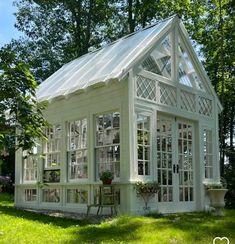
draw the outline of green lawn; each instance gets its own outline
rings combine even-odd
[[[229,210],[225,211],[226,217],[222,218],[215,217],[204,213],[177,214],[163,217],[157,216],[142,217],[124,216],[120,216],[95,225],[90,224],[86,221],[71,220],[47,216],[41,214],[18,210],[13,208],[12,198],[5,194],[0,193],[0,244],[5,243],[10,244],[31,243],[35,244],[38,243],[42,244],[47,243],[105,243],[168,243],[185,243],[189,244],[212,243],[214,237],[218,236],[222,237],[224,236],[229,238],[231,244],[235,244],[235,210]],[[227,243],[224,241],[216,241],[216,244]]]

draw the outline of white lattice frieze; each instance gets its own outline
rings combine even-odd
[[[210,99],[203,97],[199,96],[199,102],[198,100],[199,108],[199,114],[200,114],[208,116],[212,116],[212,101]]]
[[[182,90],[180,91],[181,109],[188,111],[193,112],[197,111],[196,110],[196,102],[195,95],[192,93]]]
[[[137,87],[137,96],[143,98],[154,101],[156,101],[156,81],[140,76],[137,76],[137,83],[136,81]]]
[[[176,90],[175,88],[165,84],[161,83],[159,83],[158,88],[158,93],[157,102],[161,104],[164,104],[170,106],[176,107],[177,105],[177,99]]]

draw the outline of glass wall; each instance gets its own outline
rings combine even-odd
[[[96,143],[95,147],[96,161],[96,174],[97,180],[101,172],[105,170],[111,170],[114,174],[114,179],[119,178],[120,172],[120,112],[111,112],[109,113],[103,114],[96,116]]]
[[[61,144],[62,130],[62,126],[59,124],[55,125],[51,127],[46,129],[46,132],[47,140],[44,144],[43,152],[44,154],[44,182],[60,182],[60,170],[61,150]]]
[[[69,122],[68,127],[68,178],[71,179],[83,179],[88,177],[88,173],[87,148],[87,119],[80,119],[82,120],[77,120]]]

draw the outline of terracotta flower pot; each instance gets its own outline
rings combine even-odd
[[[110,185],[112,183],[112,179],[106,179],[102,180],[103,184]]]

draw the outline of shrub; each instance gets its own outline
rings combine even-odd
[[[14,192],[14,188],[13,183],[10,176],[0,176],[0,184],[1,188],[0,191],[9,193],[13,193]]]

